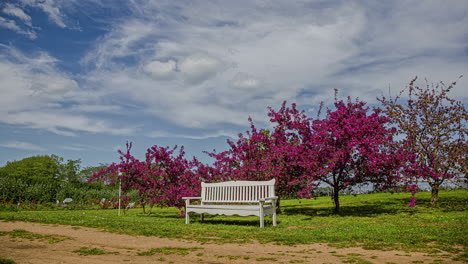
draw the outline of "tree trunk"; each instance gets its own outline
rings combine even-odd
[[[146,210],[145,206],[146,204],[144,200],[142,199],[140,199],[140,205],[142,206],[143,214],[146,214]]]
[[[276,201],[276,205],[277,211],[276,209],[277,214],[281,214],[281,199],[278,195],[277,203]]]
[[[433,207],[437,204],[438,198],[439,189],[439,185],[434,184],[434,185],[431,186],[431,193],[430,206]]]
[[[334,211],[335,213],[339,213],[340,206],[339,199],[339,189],[336,187],[334,187],[333,196],[334,205],[335,205]]]

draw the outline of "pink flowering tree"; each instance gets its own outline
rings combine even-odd
[[[247,132],[246,136],[240,135],[236,142],[228,141],[230,149],[223,152],[209,154],[216,159],[214,164],[215,176],[224,180],[231,179],[264,180],[273,178],[277,180],[277,191],[280,196],[312,197],[317,186],[321,184],[329,185],[333,190],[333,198],[336,212],[340,210],[339,192],[360,184],[372,184],[381,189],[394,187],[400,179],[402,170],[402,162],[406,154],[394,144],[393,137],[397,130],[386,127],[390,119],[380,114],[377,110],[371,112],[364,102],[349,99],[345,102],[336,100],[334,105],[336,109],[327,111],[326,118],[314,120],[307,117],[304,111],[299,111],[294,103],[288,108],[285,101],[277,112],[271,108],[269,114],[270,120],[274,125],[272,130],[260,130],[255,127],[251,119],[251,130]]]
[[[468,113],[463,103],[452,98],[448,94],[456,84],[456,81],[447,86],[442,82],[436,85],[420,87],[415,84],[416,78],[410,82],[408,89],[402,90],[396,98],[378,98],[383,105],[384,112],[389,116],[398,129],[398,133],[403,137],[400,143],[411,154],[410,163],[407,167],[405,181],[409,183],[413,183],[422,180],[428,183],[431,188],[431,196],[430,205],[435,206],[437,202],[439,189],[444,182],[451,181],[456,184],[465,181],[468,170]],[[410,191],[414,194],[416,190],[414,185]],[[412,205],[416,201],[413,196]],[[407,98],[402,102],[403,96]]]
[[[165,206],[182,208],[185,205],[181,197],[188,197],[199,196],[201,189],[200,180],[209,180],[209,174],[205,174],[199,167],[203,167],[199,161],[194,157],[191,161],[186,159],[183,146],[176,155],[177,146],[172,149],[168,147],[163,147],[153,146],[147,150],[146,156],[147,178],[150,182],[151,190],[148,190],[152,198],[152,202],[161,206]]]
[[[311,126],[312,119],[307,116],[304,111],[299,111],[294,103],[288,108],[285,100],[279,110],[277,111],[270,107],[268,115],[271,121],[274,125],[272,136],[274,150],[271,154],[276,166],[281,169],[281,173],[277,175],[280,186],[285,186],[289,196],[296,196],[300,198],[311,198],[319,183],[311,178],[310,169],[311,165],[315,162],[307,157],[311,150],[309,145],[303,143],[310,141],[312,133]]]
[[[285,101],[277,112],[270,107],[269,117],[274,126],[272,130],[261,130],[257,129],[250,118],[251,128],[245,136],[241,134],[236,142],[228,141],[230,148],[226,151],[219,153],[210,153],[211,157],[215,158],[214,166],[215,170],[214,174],[217,178],[225,180],[233,179],[240,180],[265,180],[273,178],[277,179],[277,192],[280,196],[287,197],[295,196],[310,198],[318,185],[323,184],[329,185],[333,190],[333,198],[335,205],[335,212],[340,211],[339,192],[360,184],[373,184],[378,188],[384,189],[395,186],[401,175],[401,162],[407,154],[395,146],[393,138],[396,129],[391,129],[386,126],[389,121],[387,117],[381,115],[377,110],[370,113],[364,102],[352,101],[348,98],[347,102],[336,100],[334,111],[329,110],[325,118],[314,120],[308,118],[304,111],[297,110],[295,103],[288,108]]]
[[[349,97],[347,102],[335,100],[335,110],[328,110],[325,118],[314,120],[307,118],[304,112],[297,110],[296,105],[292,104],[290,108],[283,104],[279,111],[270,110],[271,121],[276,123],[274,136],[283,140],[278,144],[289,150],[289,156],[296,156],[294,165],[301,168],[301,173],[295,180],[304,183],[297,196],[308,197],[313,196],[314,188],[321,184],[329,185],[333,191],[333,198],[335,205],[335,211],[338,212],[340,207],[339,198],[339,192],[361,184],[373,184],[378,188],[383,189],[392,187],[396,185],[401,176],[402,162],[408,154],[395,146],[393,138],[396,129],[389,129],[386,125],[390,121],[376,110],[369,114],[369,108],[365,107],[365,103],[357,100],[353,102]],[[282,141],[291,144],[281,144]],[[317,115],[320,116],[321,109]]]
[[[286,197],[296,196],[299,191],[307,184],[300,179],[305,170],[298,165],[298,157],[301,157],[294,152],[297,147],[293,142],[288,142],[286,137],[279,132],[262,129],[257,129],[250,118],[251,129],[244,135],[240,133],[237,141],[228,140],[229,149],[219,153],[214,152],[208,154],[215,159],[212,172],[216,180],[264,180],[277,179],[276,192],[279,196]]]
[[[127,152],[119,151],[121,163],[114,164],[102,169],[91,178],[90,181],[95,181],[99,179],[103,179],[111,184],[115,184],[120,180],[122,184],[122,189],[124,193],[129,190],[134,189],[138,191],[139,201],[143,208],[144,214],[146,206],[150,207],[149,213],[154,205],[161,206],[174,206],[180,208],[184,206],[181,198],[185,196],[194,196],[199,194],[200,184],[201,177],[209,178],[209,170],[195,158],[190,161],[184,158],[185,154],[183,147],[179,149],[179,153],[176,154],[177,146],[173,148],[154,146],[148,149],[146,155],[146,159],[143,161],[138,160],[130,153],[132,144],[127,142]]]
[[[335,110],[328,110],[326,117],[312,122],[310,135],[304,135],[303,146],[308,149],[308,154],[304,157],[309,161],[303,165],[309,169],[310,179],[329,185],[333,191],[333,198],[336,212],[340,210],[339,192],[357,185],[369,183],[380,189],[392,188],[399,182],[401,175],[402,162],[405,158],[406,153],[396,147],[393,140],[396,129],[387,127],[390,119],[382,115],[376,109],[369,114],[369,108],[365,106],[365,102],[357,100],[353,101],[348,97],[347,101],[335,101]]]

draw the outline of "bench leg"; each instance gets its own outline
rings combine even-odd
[[[204,220],[204,215],[202,212],[200,215],[200,221],[203,222]]]
[[[189,224],[190,220],[190,217],[188,212],[184,213],[186,214],[185,217],[185,224]]]
[[[264,210],[262,202],[260,205],[260,228],[263,228],[264,226]]]
[[[274,200],[272,201],[273,209],[274,209],[272,217],[273,219],[272,218],[273,222],[273,226],[276,226],[277,224],[277,213],[276,200]]]

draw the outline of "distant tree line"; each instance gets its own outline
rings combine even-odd
[[[66,160],[56,155],[44,155],[30,157],[17,161],[7,162],[6,166],[0,167],[0,197],[4,202],[17,203],[27,202],[50,203],[60,203],[67,198],[71,198],[77,202],[85,202],[86,199],[102,199],[104,196],[110,198],[113,191],[101,184],[95,183],[87,183],[90,177],[100,169],[107,166],[106,164],[94,167],[89,167],[81,168],[81,160]]]

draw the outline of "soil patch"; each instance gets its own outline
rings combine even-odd
[[[12,232],[16,230],[23,230],[35,234],[64,236],[70,238],[53,243],[49,241],[31,238],[13,237],[9,235],[0,236],[0,258],[10,259],[18,263],[177,263],[185,264],[204,263],[208,264],[225,263],[324,263],[434,263],[464,263],[451,260],[453,256],[449,252],[444,259],[431,256],[425,253],[393,251],[365,250],[361,248],[336,248],[320,243],[292,246],[253,243],[245,244],[209,244],[190,241],[153,237],[123,235],[106,232],[102,230],[91,228],[23,222],[6,222],[0,221],[0,232]]]

